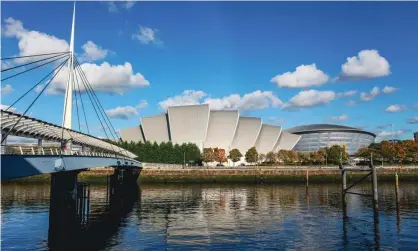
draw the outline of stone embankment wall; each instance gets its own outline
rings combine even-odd
[[[334,168],[312,168],[301,167],[297,168],[292,168],[244,169],[206,169],[202,168],[198,169],[143,169],[139,181],[143,183],[242,183],[274,183],[297,182],[306,182],[307,169],[308,169],[309,181],[311,183],[336,182],[340,182],[341,178],[341,170]],[[395,173],[398,173],[400,180],[418,180],[418,167],[413,168],[407,167],[378,168],[378,179],[381,181],[393,181]],[[366,173],[362,172],[348,172],[348,179],[355,179],[360,177]]]
[[[341,172],[338,168],[332,167],[323,168],[311,167],[258,167],[247,167],[227,168],[223,167],[215,168],[209,168],[204,167],[196,168],[171,168],[154,166],[153,168],[144,168],[138,180],[139,183],[305,183],[307,172],[309,176],[309,183],[339,183],[341,180]],[[414,166],[402,167],[395,166],[391,167],[377,167],[378,181],[394,181],[395,177],[395,173],[398,173],[400,181],[418,181],[418,166]],[[114,173],[113,168],[95,168],[79,174],[79,181],[96,182],[101,183],[106,181],[106,176]],[[35,176],[12,180],[7,182],[49,182],[51,175],[38,175]],[[360,178],[366,172],[348,172],[348,179],[352,180]]]

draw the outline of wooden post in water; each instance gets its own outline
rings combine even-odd
[[[399,200],[399,186],[398,175],[396,171],[395,176],[395,187],[396,203],[396,204],[398,208]]]
[[[371,153],[371,160],[372,178],[372,183],[373,201],[373,208],[375,212],[378,212],[379,208],[378,207],[378,196],[377,179],[377,174],[376,169],[373,163],[373,157]]]
[[[341,164],[340,163],[340,167],[342,170],[342,197],[343,215],[344,219],[348,218],[347,217],[347,206],[346,193],[347,181],[346,179],[347,175],[347,171],[343,168]]]
[[[306,172],[306,186],[308,189],[309,185],[309,170],[307,167]]]
[[[395,188],[396,204],[397,222],[397,229],[399,233],[400,231],[400,209],[399,188],[398,175],[396,171],[395,176]]]

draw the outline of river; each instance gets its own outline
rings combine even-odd
[[[266,185],[140,185],[133,193],[132,199],[127,199],[116,209],[109,209],[106,200],[106,185],[91,185],[90,215],[80,226],[80,235],[76,238],[68,237],[67,243],[61,243],[63,249],[75,250],[76,243],[87,250],[251,250],[259,249],[268,250],[362,250],[366,249],[397,250],[418,250],[418,183],[400,183],[400,209],[398,215],[393,184],[381,183],[379,187],[379,221],[378,228],[374,225],[371,198],[354,195],[348,195],[348,219],[344,222],[341,206],[341,192],[339,184],[312,184],[307,191],[305,186],[297,184]],[[48,238],[49,206],[49,184],[2,184],[1,232],[1,250],[51,250]],[[370,192],[370,185],[364,185],[354,189],[358,192]]]

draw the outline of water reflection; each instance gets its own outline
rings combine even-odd
[[[20,249],[83,250],[127,250],[150,249],[154,250],[171,249],[233,249],[247,250],[260,249],[308,249],[321,250],[362,249],[414,249],[418,243],[418,196],[415,192],[418,187],[417,183],[401,184],[399,192],[399,207],[397,211],[393,184],[379,184],[380,214],[377,229],[373,217],[372,203],[370,199],[353,195],[348,195],[348,217],[343,221],[341,202],[341,188],[338,184],[332,185],[320,185],[310,184],[309,189],[302,185],[144,185],[139,189],[129,190],[128,196],[114,200],[110,205],[106,204],[106,185],[92,186],[90,216],[87,223],[82,224],[71,222],[61,230],[65,235],[60,241],[48,240],[48,222],[49,185],[20,185],[8,184],[2,186],[2,246],[5,250],[13,248]],[[366,192],[371,189],[368,185],[356,188],[356,192]]]

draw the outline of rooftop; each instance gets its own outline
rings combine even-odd
[[[290,128],[285,131],[292,133],[298,133],[314,131],[352,131],[366,133],[376,137],[376,135],[372,133],[358,128],[345,126],[340,125],[326,124],[312,124],[310,125],[304,125],[291,128]]]

